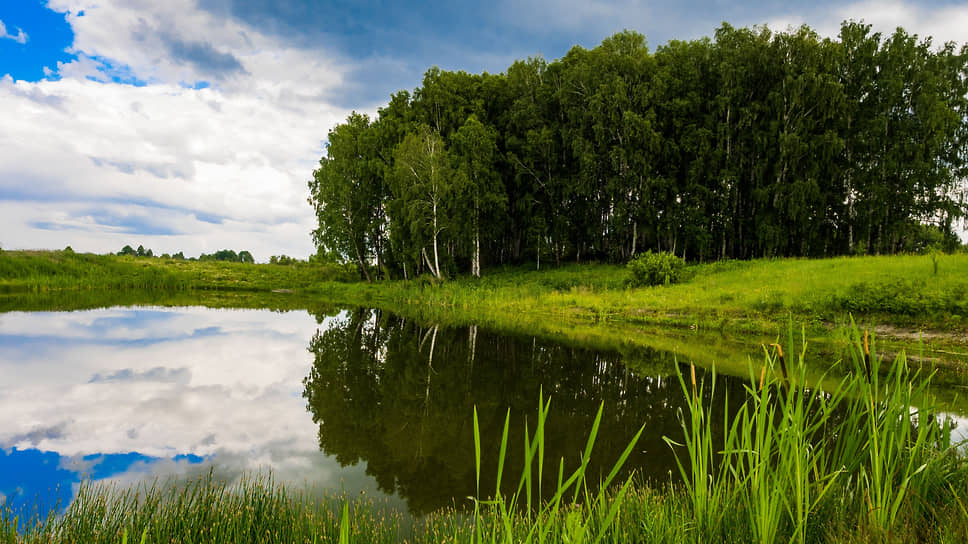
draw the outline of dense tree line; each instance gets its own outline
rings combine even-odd
[[[478,276],[482,264],[600,260],[623,261],[647,249],[671,252],[691,260],[900,252],[915,246],[928,235],[956,245],[955,227],[966,215],[968,49],[949,44],[939,47],[899,29],[889,36],[873,32],[868,25],[845,21],[838,39],[823,39],[806,27],[777,34],[764,27],[734,28],[724,23],[710,40],[672,41],[650,53],[643,35],[628,31],[612,35],[592,50],[574,46],[563,58],[550,62],[537,57],[515,62],[501,75],[428,70],[419,89],[395,93],[374,119],[355,112],[329,132],[327,149],[308,187],[320,227],[312,233],[320,251],[338,254],[358,265],[362,278],[470,272]]]

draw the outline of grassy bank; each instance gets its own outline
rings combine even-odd
[[[544,423],[555,412],[542,400],[531,432],[524,437],[524,460],[504,459],[508,441],[522,439],[505,434],[499,443],[454,444],[474,456],[478,469],[487,462],[498,466],[496,483],[479,481],[467,508],[438,512],[414,522],[369,500],[325,496],[274,484],[270,478],[253,477],[232,485],[209,478],[185,484],[123,489],[84,484],[65,513],[42,520],[17,518],[5,507],[0,507],[0,543],[107,542],[510,542],[896,542],[953,543],[968,540],[968,461],[962,448],[951,442],[949,422],[938,420],[928,390],[932,375],[910,371],[902,355],[889,364],[872,355],[855,330],[849,358],[841,363],[853,369],[824,395],[807,376],[801,355],[772,353],[750,365],[745,397],[725,402],[689,371],[678,376],[688,407],[681,419],[681,432],[666,439],[680,462],[680,472],[662,487],[611,480],[638,437],[630,437],[627,452],[614,461],[616,471],[595,477],[614,484],[604,492],[592,492],[582,464],[573,472],[563,472],[557,460],[544,458]],[[533,503],[542,470],[558,473],[557,491],[549,502]],[[586,460],[594,456],[598,414],[580,458]],[[518,485],[502,496],[501,478]]]
[[[345,266],[301,263],[286,265],[254,264],[212,261],[198,261],[75,253],[71,251],[0,251],[0,293],[38,293],[54,291],[113,290],[209,290],[266,292],[274,290],[291,290],[303,288],[321,281],[349,281],[355,276]]]
[[[348,267],[302,263],[286,266],[89,255],[62,251],[46,252],[4,251],[0,253],[0,310],[68,310],[120,305],[205,305],[219,307],[306,309],[318,314],[331,312],[333,305],[378,307],[434,323],[458,325],[476,324],[500,331],[540,335],[607,349],[641,346],[675,352],[685,359],[736,374],[744,373],[746,357],[783,334],[791,321],[803,326],[823,357],[837,358],[842,352],[851,315],[863,327],[877,332],[887,352],[924,350],[924,356],[957,371],[968,361],[968,255],[856,257],[814,260],[796,259],[720,262],[689,267],[682,284],[628,289],[626,268],[616,265],[571,265],[538,271],[525,267],[488,269],[482,278],[459,277],[440,283],[424,277],[411,281],[358,282]]]
[[[792,318],[819,331],[847,323],[849,315],[866,324],[916,330],[929,330],[963,338],[968,327],[968,255],[940,256],[936,272],[931,256],[894,256],[839,258],[814,260],[792,259],[721,262],[690,267],[685,282],[674,285],[626,289],[627,270],[617,265],[574,265],[539,271],[523,269],[492,269],[482,278],[461,278],[440,283],[427,280],[345,284],[323,283],[312,286],[311,291],[336,301],[377,305],[381,304],[412,305],[471,313],[485,317],[501,315],[594,322],[622,322],[746,333],[775,334]]]
[[[964,338],[968,327],[968,255],[920,255],[815,259],[791,259],[720,262],[690,266],[681,284],[628,289],[626,268],[619,265],[570,265],[538,271],[525,267],[488,269],[482,278],[462,277],[440,282],[424,277],[411,281],[358,282],[348,266],[300,263],[286,266],[79,254],[67,251],[4,251],[0,253],[0,293],[39,293],[55,291],[122,290],[188,291],[207,290],[258,292],[289,291],[321,297],[336,302],[397,308],[404,307],[429,316],[447,314],[471,316],[478,320],[561,320],[593,323],[616,322],[774,335],[791,319],[819,330],[847,323],[849,314],[862,323],[914,330],[926,330]],[[886,329],[882,332],[900,334],[904,331]]]

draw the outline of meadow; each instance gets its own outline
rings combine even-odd
[[[109,290],[121,291],[126,290],[185,291],[204,290],[267,292],[302,288],[324,279],[332,281],[348,281],[354,277],[345,266],[301,263],[285,265],[257,265],[237,262],[201,261],[78,253],[68,250],[57,251],[0,251],[0,293],[45,293],[62,291]]]
[[[69,507],[42,520],[0,506],[0,543],[86,542],[90,543],[165,542],[697,542],[964,542],[968,536],[968,462],[963,445],[952,441],[951,422],[939,417],[929,391],[932,374],[910,369],[903,355],[886,363],[859,330],[854,328],[849,357],[835,364],[851,370],[823,390],[808,378],[803,354],[775,350],[749,364],[745,397],[725,402],[687,366],[677,376],[688,407],[681,416],[681,434],[665,437],[678,459],[679,472],[658,487],[614,477],[640,435],[628,436],[628,446],[608,475],[585,474],[586,461],[594,455],[598,423],[611,407],[600,408],[574,472],[564,472],[562,462],[544,456],[544,423],[555,414],[553,399],[538,398],[537,416],[524,438],[524,459],[505,458],[509,441],[523,439],[503,433],[500,443],[482,443],[476,431],[473,444],[453,444],[474,457],[478,475],[477,490],[464,507],[438,512],[417,520],[407,519],[364,497],[329,496],[274,484],[270,474],[254,474],[232,483],[209,477],[187,482],[163,482],[127,490],[85,481]],[[534,501],[543,470],[557,474],[557,488],[550,501]],[[497,463],[497,482],[480,481],[483,463]],[[500,495],[502,477],[517,483],[516,492]],[[592,494],[587,483],[595,477],[607,485]],[[714,431],[716,420],[722,420],[724,432]]]

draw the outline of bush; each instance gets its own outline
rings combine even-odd
[[[669,252],[661,252],[655,253],[649,251],[628,262],[627,267],[629,274],[628,285],[633,287],[678,283],[682,278],[685,267],[685,263],[683,259]]]

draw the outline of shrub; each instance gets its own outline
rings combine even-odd
[[[627,267],[629,274],[628,284],[633,287],[678,283],[682,278],[685,267],[685,263],[683,259],[669,252],[657,252],[648,251],[628,262]]]

